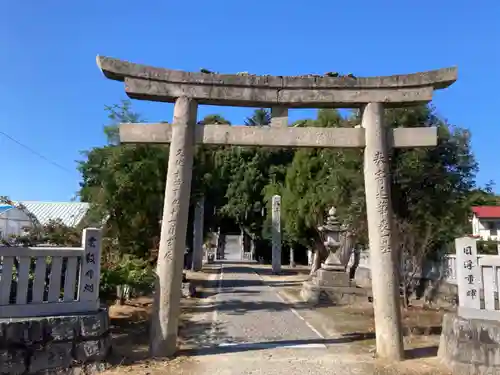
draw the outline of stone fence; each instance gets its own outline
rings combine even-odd
[[[109,319],[107,310],[100,308],[99,293],[101,243],[101,233],[99,229],[89,228],[83,231],[82,246],[75,248],[43,247],[0,247],[0,374],[67,374],[90,373],[103,368],[103,360],[110,350]]]
[[[101,234],[99,229],[90,228],[83,230],[82,246],[77,248],[43,247],[0,247],[0,255],[2,259],[0,274],[0,318],[26,317],[96,311],[99,309],[99,289],[101,242]]]
[[[456,254],[446,254],[441,259],[441,261],[437,262],[427,261],[423,268],[423,276],[427,279],[438,280],[455,285],[457,284],[456,267]],[[360,256],[360,260],[357,272],[360,274],[362,279],[367,278],[371,280],[370,269],[370,254],[368,250],[362,250]],[[354,261],[354,253],[349,260],[349,265],[352,265]],[[415,277],[421,278],[421,272],[417,270]],[[478,256],[480,259],[481,255]]]

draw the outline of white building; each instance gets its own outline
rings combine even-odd
[[[71,227],[77,226],[83,219],[86,215],[90,207],[89,203],[79,202],[49,202],[27,201],[14,202],[15,205],[22,204],[28,212],[35,216],[39,223],[42,225],[48,224],[50,220],[61,220],[64,225]],[[13,206],[4,205],[0,207],[0,239],[6,239],[12,235],[17,236],[22,235],[33,226],[32,220],[28,214],[22,210]]]
[[[32,225],[32,221],[30,217],[23,211],[17,208],[12,206],[5,205],[0,207],[0,239],[8,239],[11,235],[18,236],[23,234],[31,229]]]
[[[473,213],[472,222],[472,232],[473,236],[477,236],[484,240],[500,240],[500,206],[475,206],[471,208]]]

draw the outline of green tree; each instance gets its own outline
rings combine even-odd
[[[474,177],[477,170],[477,165],[471,152],[469,134],[465,130],[451,126],[437,116],[432,107],[419,106],[411,108],[387,110],[385,115],[389,127],[437,126],[439,135],[438,147],[415,149],[396,149],[392,151],[391,160],[393,207],[395,219],[410,223],[413,229],[421,232],[423,236],[431,228],[432,238],[427,242],[433,246],[432,254],[446,246],[457,236],[463,234],[463,227],[470,211],[470,193],[474,186]],[[336,206],[340,217],[354,232],[359,243],[367,243],[367,232],[362,153],[356,150],[298,150],[292,163],[288,168],[284,186],[282,191],[283,199],[282,204],[285,236],[306,246],[318,246],[318,235],[316,228],[324,219],[325,211],[332,205]],[[308,120],[295,123],[299,126],[351,127],[360,122],[358,113],[343,119],[336,111],[322,110],[315,121]]]
[[[111,123],[105,127],[105,132],[108,137],[108,144],[102,147],[97,147],[82,153],[86,158],[78,163],[82,178],[80,193],[81,200],[91,203],[91,218],[100,221],[106,219],[105,233],[106,239],[106,248],[113,254],[129,254],[142,258],[148,258],[152,250],[157,248],[160,232],[159,220],[161,216],[168,158],[168,147],[153,145],[120,145],[117,136],[117,124],[122,123],[144,121],[140,115],[132,111],[130,101],[123,101],[118,105],[105,107]]]
[[[43,226],[42,234],[43,232],[42,241],[45,243],[49,243],[54,245],[63,246],[76,247],[81,246],[81,238],[83,229],[80,225],[77,227],[70,227],[64,224],[61,219],[51,220]]]
[[[221,116],[217,114],[211,114],[204,117],[203,120],[199,121],[198,124],[203,125],[229,125],[231,124],[228,120]]]
[[[216,231],[220,223],[220,218],[217,214],[219,209],[224,206],[226,202],[225,195],[227,187],[227,182],[223,175],[218,168],[218,164],[217,160],[220,155],[224,155],[231,152],[231,147],[227,146],[218,146],[198,145],[196,152],[194,163],[192,190],[192,203],[203,196],[205,199],[205,218],[204,229],[205,235],[209,232]],[[217,114],[211,114],[204,117],[198,124],[203,125],[231,125],[230,121]]]
[[[280,186],[284,180],[287,166],[293,159],[294,151],[290,149],[281,149],[261,147],[231,147],[220,151],[216,156],[216,167],[222,182],[221,186],[226,186],[225,195],[225,203],[221,209],[221,214],[234,220],[244,232],[255,239],[261,238],[265,217],[264,212],[269,198],[266,194],[270,186]],[[250,126],[261,126],[270,124],[270,113],[262,108],[254,111],[253,115],[247,118],[246,124]]]
[[[262,108],[254,111],[253,115],[249,117],[245,120],[245,125],[250,126],[265,126],[270,124],[271,122],[271,115],[269,111],[269,110]]]
[[[331,206],[335,205],[345,218],[350,210],[356,209],[361,203],[358,198],[357,206],[352,196],[362,189],[362,177],[359,173],[359,168],[362,162],[359,151],[351,150],[307,149],[300,149],[295,154],[293,161],[288,167],[286,171],[285,183],[281,190],[282,200],[282,210],[284,225],[284,234],[286,239],[292,246],[296,243],[312,250],[319,250],[315,258],[317,266],[326,255],[317,227],[324,223],[325,214]],[[337,110],[325,109],[319,111],[316,120],[303,120],[295,123],[295,126],[308,127],[333,127],[354,126],[349,120],[343,118]],[[359,227],[353,225],[353,229]]]
[[[495,185],[494,181],[489,181],[483,188],[479,187],[471,190],[469,196],[469,200],[468,204],[472,207],[473,206],[493,206],[500,205],[500,197],[494,193],[494,189]]]

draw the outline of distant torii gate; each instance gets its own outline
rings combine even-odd
[[[457,80],[457,68],[449,68],[413,74],[366,78],[309,76],[267,76],[197,73],[150,67],[105,57],[98,57],[97,62],[104,75],[111,79],[125,82],[125,90],[130,98],[175,103],[173,124],[121,124],[120,139],[122,143],[171,143],[170,148],[159,253],[158,280],[151,348],[154,355],[172,355],[176,349],[183,260],[191,185],[193,157],[195,144],[283,147],[344,148],[364,148],[364,171],[375,317],[377,350],[378,356],[396,360],[403,359],[403,350],[397,268],[392,243],[390,183],[388,154],[390,147],[424,147],[437,145],[437,128],[399,128],[386,131],[383,124],[384,108],[431,102],[434,90],[448,87]],[[196,121],[198,104],[256,107],[271,108],[272,121],[270,128],[221,125],[201,126]],[[302,128],[288,127],[288,108],[360,108],[362,113],[362,128]]]

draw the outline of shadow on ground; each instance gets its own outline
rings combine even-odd
[[[288,268],[283,268],[280,273],[279,276],[286,276],[301,275],[308,276],[311,270],[307,269],[297,268],[292,269]],[[265,276],[273,276],[272,268],[268,267],[255,267],[254,265],[253,270],[259,274]]]
[[[434,345],[430,346],[416,348],[405,350],[405,358],[408,359],[426,358],[433,357],[437,356],[438,350],[438,346]]]
[[[272,302],[250,301],[242,301],[238,299],[234,299],[230,300],[225,300],[219,303],[214,303],[190,307],[188,311],[191,313],[209,313],[215,310],[231,315],[241,315],[253,311],[268,311],[268,312],[289,310],[291,306],[287,303],[281,302]],[[293,308],[297,310],[310,307],[302,303],[301,305],[294,305]]]
[[[324,339],[290,340],[272,341],[249,343],[241,343],[235,342],[230,345],[218,346],[212,346],[182,350],[178,353],[181,355],[212,355],[219,354],[264,350],[271,348],[281,348],[285,349],[288,347],[292,347],[300,345],[310,345],[314,344],[333,345],[349,343],[361,340],[369,339],[363,335],[365,334],[352,333],[354,334],[344,335],[340,338]]]
[[[264,286],[284,288],[285,287],[296,287],[301,285],[302,281],[275,280],[249,279],[236,279],[230,278],[230,274],[251,273],[256,273],[262,275],[271,274],[270,268],[248,267],[248,265],[255,265],[255,263],[243,262],[234,263],[234,262],[224,264],[224,262],[217,262],[202,270],[206,274],[219,274],[221,263],[223,266],[223,271],[225,276],[222,282],[217,278],[210,280],[205,280],[203,287],[204,289],[203,298],[207,298],[220,293],[233,293],[240,294],[244,293],[251,294],[257,294],[261,292],[257,290],[249,290],[245,291],[241,288],[254,287],[260,287]],[[306,271],[286,270],[283,272],[292,275],[297,275],[302,274],[307,275]]]

